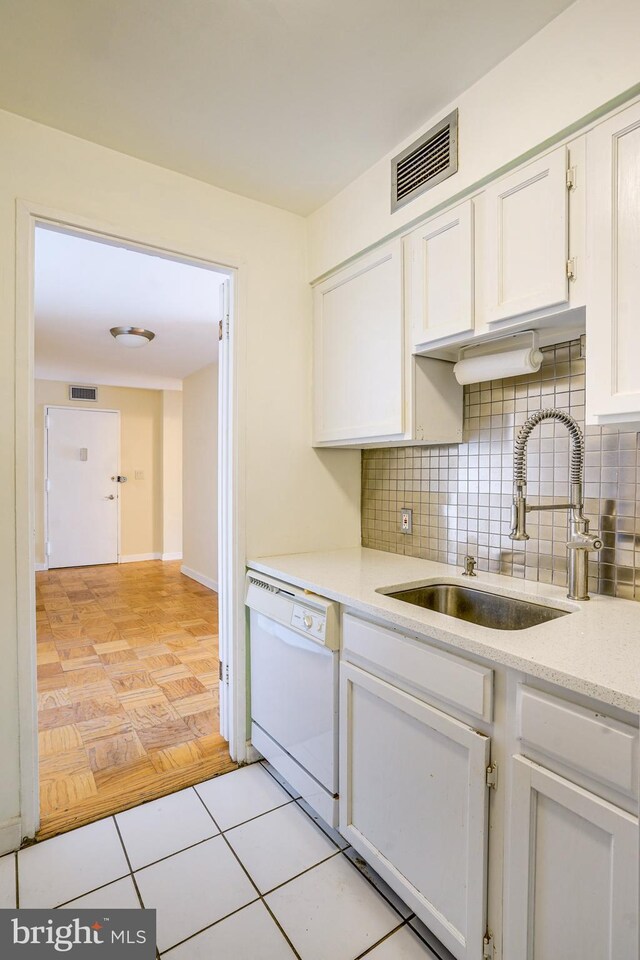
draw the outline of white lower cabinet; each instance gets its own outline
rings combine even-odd
[[[505,891],[504,960],[635,960],[638,956],[638,821],[636,817],[524,757],[516,756],[513,760]]]
[[[486,921],[488,794],[486,771],[490,761],[490,738],[373,674],[345,661],[341,663],[340,764],[340,830],[343,835],[459,960],[482,960]]]

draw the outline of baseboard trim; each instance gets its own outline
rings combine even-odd
[[[144,554],[126,555],[121,555],[118,562],[123,563],[140,562],[154,560],[159,560],[163,557],[161,553],[148,553]]]
[[[181,551],[179,552],[172,552],[164,553],[160,556],[162,561],[172,561],[183,560],[183,555]]]
[[[36,562],[35,564],[35,568],[36,572],[44,571],[48,570],[48,563],[44,562]]]
[[[188,577],[194,580],[215,592],[218,592],[218,582],[198,572],[187,566],[183,565],[181,567],[181,572]]]
[[[0,823],[0,855],[12,852],[19,849],[22,840],[21,817],[15,817]]]

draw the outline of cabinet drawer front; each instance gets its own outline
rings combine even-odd
[[[522,685],[518,691],[518,739],[522,742],[525,755],[527,746],[538,750],[595,780],[606,784],[632,797],[637,795],[638,783],[638,729],[531,688]]]
[[[350,654],[377,667],[431,696],[457,707],[469,714],[488,721],[492,720],[493,696],[493,671],[450,654],[436,650],[424,642],[407,637],[378,625],[363,620],[346,613],[343,618],[343,655],[348,659]]]

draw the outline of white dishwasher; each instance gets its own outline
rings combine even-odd
[[[249,569],[247,576],[246,604],[250,612],[251,738],[254,746],[301,795],[328,824],[338,826],[338,698],[339,676],[339,604]]]

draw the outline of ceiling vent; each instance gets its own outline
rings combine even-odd
[[[458,167],[458,113],[457,108],[398,155],[392,159],[391,213],[432,187],[454,174]]]
[[[98,397],[98,390],[96,386],[78,385],[69,385],[69,400],[97,402]]]

